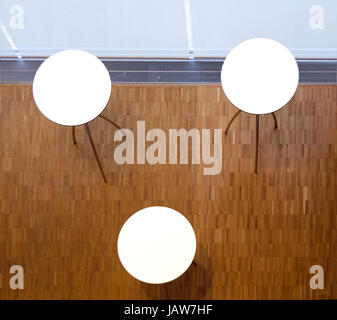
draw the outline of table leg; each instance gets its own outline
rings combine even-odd
[[[255,157],[255,173],[258,173],[258,168],[259,152],[259,115],[256,115],[256,134]]]
[[[113,125],[118,129],[120,129],[122,128],[115,123],[115,122],[108,118],[102,115],[100,115],[98,116],[112,124]]]
[[[275,114],[273,111],[272,115],[274,119],[274,128],[277,129],[278,127],[277,119]]]
[[[229,130],[231,125],[238,115],[240,114],[241,110],[238,110],[234,115],[230,121],[229,122],[225,131],[225,134],[227,134]]]
[[[85,124],[85,128],[89,139],[95,156],[97,162],[101,173],[105,183],[107,182],[107,178],[106,177],[101,163],[96,150],[91,133],[90,129],[88,125],[89,124]]]
[[[77,144],[76,140],[75,131],[75,126],[72,127],[72,132],[73,144],[76,145]]]

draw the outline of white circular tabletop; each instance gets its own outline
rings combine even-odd
[[[297,89],[299,81],[299,69],[295,58],[291,52],[283,45],[276,41],[262,38],[258,38],[245,41],[234,48],[227,56],[223,64],[221,74],[221,82],[225,94],[232,104],[241,110],[253,114],[264,114],[271,113],[283,107],[291,100]]]
[[[120,260],[125,269],[135,278],[146,283],[157,284],[169,282],[181,276],[189,267],[193,261],[196,250],[196,239],[194,231],[188,220],[180,213],[170,208],[154,206],[140,210],[131,216],[124,224],[119,234],[117,247]]]
[[[109,100],[111,92],[111,82],[108,70],[100,60],[95,56],[87,52],[79,50],[66,50],[57,53],[51,56],[43,62],[37,71],[33,83],[33,94],[36,104],[39,109],[46,117],[52,121],[62,125],[73,126],[84,124],[89,122],[98,116],[105,108]]]

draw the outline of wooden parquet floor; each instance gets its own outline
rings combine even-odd
[[[115,128],[100,118],[89,124],[109,180],[109,184],[104,184],[84,130],[77,128],[77,147],[72,144],[71,129],[54,124],[43,116],[34,105],[31,85],[0,85],[0,299],[166,299],[172,299],[337,299],[337,86],[300,86],[296,95],[289,105],[276,113],[280,129],[274,130],[272,116],[261,117],[260,171],[258,175],[254,174],[255,117],[243,113],[234,123],[228,136],[223,135],[223,169],[219,175],[207,176],[203,174],[203,164],[197,165],[117,165],[114,159],[114,150],[119,143],[114,141]],[[182,277],[167,285],[146,285],[132,278],[123,268],[118,258],[116,244],[119,231],[126,219],[138,210],[151,205],[162,205],[176,209],[187,217],[195,229],[198,243],[196,258],[197,266],[192,266]],[[135,130],[137,120],[146,120],[146,128],[224,129],[236,110],[226,99],[219,85],[113,85],[110,103],[104,113],[123,127]],[[25,290],[10,290],[9,285],[9,267],[15,264],[22,265],[25,271]],[[309,268],[316,264],[321,265],[325,270],[324,290],[311,290]]]

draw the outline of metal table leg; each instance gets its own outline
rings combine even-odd
[[[75,126],[72,127],[72,132],[73,144],[76,145],[77,144],[76,140],[75,131]]]
[[[255,155],[255,173],[258,173],[258,168],[259,152],[259,115],[256,115],[256,138]]]
[[[226,133],[227,135],[230,128],[231,125],[236,118],[241,112],[241,110],[238,110],[234,115],[230,121],[229,122],[225,131],[225,135]]]
[[[104,172],[102,165],[97,153],[93,140],[90,129],[88,125],[89,124],[85,124],[85,128],[89,139],[95,156],[97,162],[103,178],[105,183],[107,183],[107,179]]]
[[[274,128],[277,129],[278,127],[277,119],[275,114],[273,111],[272,115],[274,119]]]

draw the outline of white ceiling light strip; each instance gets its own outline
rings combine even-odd
[[[194,58],[194,54],[193,41],[192,30],[191,13],[190,4],[190,0],[184,0],[185,12],[186,27],[187,33],[188,45],[188,49],[191,60],[192,59]]]
[[[2,32],[7,40],[12,49],[15,53],[15,54],[20,60],[22,57],[20,53],[19,53],[18,49],[15,44],[13,40],[9,34],[6,28],[0,19],[0,28],[2,31]]]

